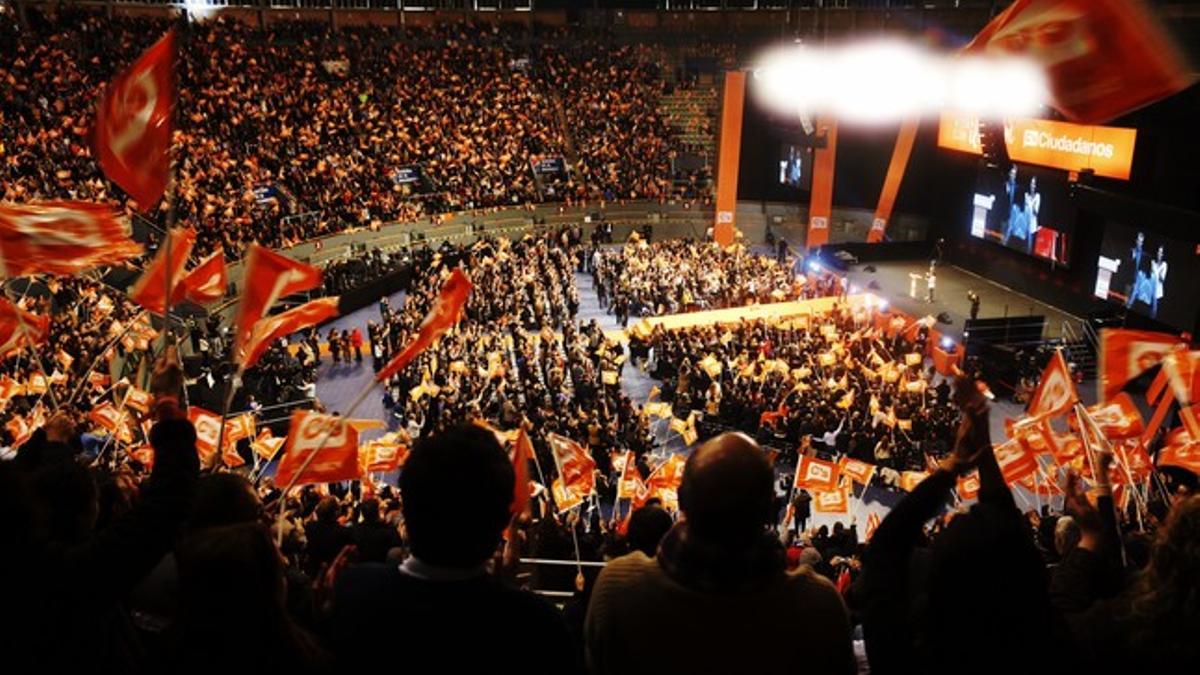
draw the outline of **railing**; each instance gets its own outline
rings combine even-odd
[[[583,568],[604,568],[607,563],[596,561],[585,561],[530,558],[519,558],[520,565]],[[565,591],[545,589],[532,589],[534,593],[546,597],[568,599],[576,594],[572,591]]]

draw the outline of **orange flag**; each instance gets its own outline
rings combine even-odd
[[[1184,469],[1200,476],[1200,443],[1194,442],[1167,444],[1158,453],[1157,465],[1165,467],[1169,466]]]
[[[586,498],[594,491],[596,463],[588,451],[573,440],[560,435],[551,433],[546,437],[565,489],[582,498]]]
[[[277,487],[315,483],[326,483],[357,479],[362,475],[358,457],[358,432],[342,418],[309,411],[298,411],[292,414],[284,456],[280,461],[274,482]]]
[[[995,457],[1006,483],[1012,484],[1032,474],[1039,468],[1035,456],[1031,454],[1017,441],[1010,440],[1002,444],[993,446]]]
[[[526,513],[529,509],[530,497],[531,496],[529,466],[534,451],[528,434],[522,426],[518,431],[513,444],[513,452],[512,459],[515,477],[513,499],[511,509],[514,514]]]
[[[44,343],[49,335],[50,321],[49,317],[36,315],[18,307],[7,299],[0,297],[0,358],[3,358],[25,346]]]
[[[416,337],[387,364],[376,376],[376,381],[384,381],[396,374],[458,322],[463,308],[472,289],[472,284],[461,269],[455,267],[441,289],[435,304],[420,326]]]
[[[1112,398],[1126,383],[1162,362],[1168,353],[1183,342],[1179,337],[1166,333],[1121,329],[1101,329],[1100,334],[1099,359],[1099,374],[1100,400],[1106,401]]]
[[[188,410],[188,418],[195,430],[197,439],[196,444],[197,452],[202,462],[208,462],[217,450],[222,422],[221,417],[214,413],[196,406],[190,406]]]
[[[309,327],[317,325],[338,316],[338,296],[314,300],[277,315],[265,317],[255,323],[245,347],[244,367],[249,368],[254,366],[265,351],[277,340]]]
[[[867,517],[866,522],[865,537],[866,541],[870,541],[876,531],[881,523],[881,520],[877,512],[870,512]]]
[[[813,511],[820,513],[847,513],[849,502],[849,491],[845,488],[837,488],[827,491],[814,491],[813,496],[812,505]]]
[[[1056,352],[1051,358],[1042,374],[1037,388],[1032,397],[1028,411],[1031,416],[1053,416],[1065,413],[1079,400],[1070,371],[1061,352]]]
[[[175,228],[169,233],[170,241],[170,260],[167,260],[167,244],[161,245],[154,258],[128,292],[130,299],[152,312],[161,314],[166,310],[167,279],[163,278],[168,274],[172,285],[171,297],[174,301],[174,288],[180,279],[195,242],[196,232],[190,228]]]
[[[108,85],[97,111],[94,140],[94,149],[100,165],[107,177],[136,199],[141,210],[148,211],[155,206],[165,191],[168,182],[172,128],[172,112],[175,102],[175,32],[169,31]]]
[[[236,328],[235,341],[235,362],[242,363],[256,322],[264,316],[279,298],[313,289],[323,281],[321,269],[290,259],[257,244],[251,244],[246,257],[242,296],[234,322]]]
[[[172,304],[187,300],[202,305],[210,304],[223,298],[228,284],[226,268],[223,251],[218,250],[206,258],[183,276],[173,289]]]
[[[855,482],[865,486],[869,483],[877,467],[869,463],[847,457],[843,457],[839,463],[839,470],[841,474],[848,477]]]
[[[1140,435],[1144,429],[1144,422],[1143,417],[1130,396],[1126,393],[1121,392],[1105,403],[1101,403],[1087,408],[1089,415],[1107,438],[1114,439],[1130,438]],[[1079,429],[1078,419],[1071,415],[1068,419],[1071,428],[1075,430]]]
[[[128,222],[118,218],[115,212],[107,206],[82,202],[43,202],[29,205],[0,205],[0,279],[34,274],[73,275],[101,265],[114,265],[141,254],[143,247],[130,239]]]
[[[802,488],[815,491],[829,491],[834,489],[838,482],[838,467],[834,463],[806,456],[802,456],[795,475],[794,488]]]
[[[1145,4],[1137,0],[1017,0],[985,27],[963,51],[1029,58],[1044,70],[1054,102],[1054,107],[1072,119],[1088,123],[1104,122],[1183,90],[1194,81],[1186,62],[1167,32],[1161,27]]]

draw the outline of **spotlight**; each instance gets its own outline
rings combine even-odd
[[[888,308],[889,304],[886,299],[881,299],[879,303],[879,310],[882,312],[886,312]]]
[[[941,347],[945,350],[949,350],[953,348],[954,343],[949,337],[943,336],[941,340]]]
[[[815,261],[811,261],[808,265],[809,272],[816,274],[821,272],[822,268],[819,262]]]

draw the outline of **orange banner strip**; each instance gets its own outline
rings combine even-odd
[[[720,246],[724,247],[733,243],[736,224],[736,210],[741,137],[746,81],[746,73],[739,71],[725,72],[717,173],[717,198],[714,228],[714,239]]]
[[[819,117],[817,122],[818,134],[824,133],[826,140],[826,146],[815,151],[814,168],[809,213],[809,220],[806,245],[809,249],[828,243],[833,191],[837,133],[837,122],[824,117]]]
[[[919,124],[918,119],[912,118],[903,122],[899,130],[896,142],[872,224],[867,237],[867,243],[879,243],[883,241],[887,226],[892,214],[900,186],[902,182],[915,140]]]

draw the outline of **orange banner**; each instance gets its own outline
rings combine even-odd
[[[1004,132],[1008,154],[1013,161],[1073,171],[1092,170],[1096,175],[1125,180],[1129,179],[1137,134],[1136,129],[1084,125],[1046,120],[1030,119],[1013,119],[1004,121]],[[981,155],[978,117],[971,113],[944,111],[941,116],[938,134],[938,145],[944,148]]]
[[[746,73],[739,71],[728,71],[725,76],[721,122],[717,177],[717,198],[714,228],[714,239],[720,246],[724,247],[733,243],[736,224],[736,210],[741,136],[745,91]]]
[[[809,222],[806,243],[808,249],[825,244],[829,238],[829,229],[832,204],[837,132],[837,122],[824,117],[819,117],[817,123],[818,136],[823,134],[826,139],[826,147],[815,150],[814,168],[809,213]]]
[[[919,124],[918,119],[912,118],[903,122],[899,130],[891,161],[888,169],[872,224],[867,239],[868,243],[878,243],[883,241],[886,228],[891,216],[898,193],[913,147]]]

